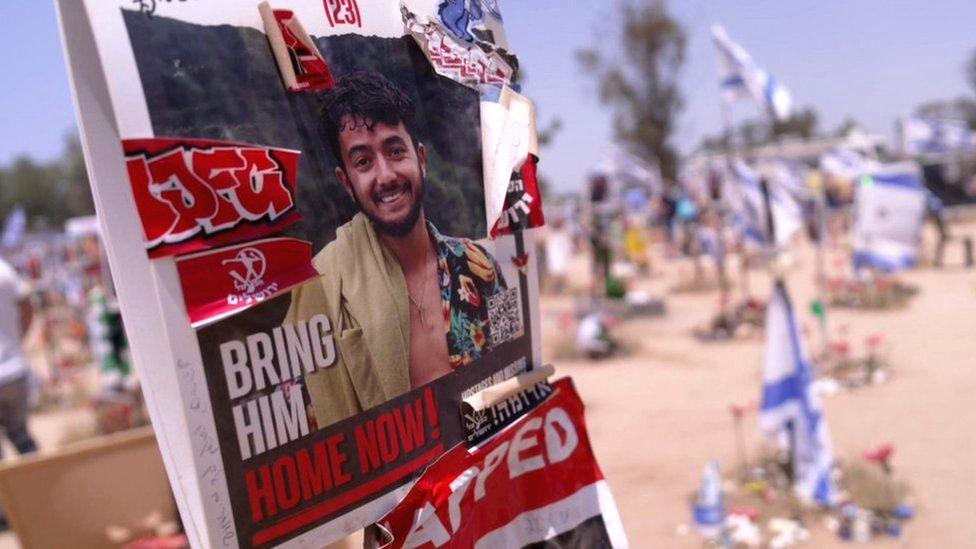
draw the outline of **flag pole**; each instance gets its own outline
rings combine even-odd
[[[731,177],[735,177],[734,162],[734,131],[731,105],[727,102],[719,100],[725,128],[725,147],[727,172]],[[748,264],[747,248],[740,241],[739,263],[741,291],[745,301],[751,297],[751,289]],[[723,303],[728,301],[729,284],[722,287]],[[721,232],[724,233],[725,221],[725,216],[728,212],[723,209],[720,216],[721,224]],[[726,272],[724,268],[725,255],[723,252],[722,259],[723,263],[722,270],[724,276]]]
[[[723,182],[719,179],[717,189],[709,189],[716,202],[715,206],[717,219],[716,240],[719,251],[717,263],[722,305],[722,315],[726,314],[729,300],[730,288],[726,266],[726,257],[725,234],[726,222],[725,217],[726,213],[723,201]],[[733,152],[732,147],[732,138],[733,134],[731,106],[720,98],[720,106],[725,127],[725,151],[728,173],[731,173]],[[710,172],[709,177],[709,185],[713,183]]]
[[[765,175],[760,173],[759,182],[766,219],[766,226],[769,244],[772,248],[772,255],[770,259],[773,263],[771,271],[774,281],[774,291],[782,292],[784,299],[787,299],[788,306],[793,309],[788,300],[784,278],[777,264],[779,260],[776,245],[776,228],[771,203],[769,184]],[[796,462],[795,453],[797,448],[796,439],[797,433],[792,419],[786,422],[788,453],[788,460],[786,468],[786,474],[791,484],[795,481]]]
[[[816,248],[817,277],[816,284],[820,309],[816,312],[818,317],[821,334],[821,358],[826,359],[829,347],[828,336],[826,279],[826,243],[828,229],[826,219],[827,215],[826,184],[822,173],[819,179],[819,187],[816,193],[816,214],[819,236]]]

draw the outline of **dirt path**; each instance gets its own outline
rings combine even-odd
[[[628,535],[634,547],[701,547],[698,537],[677,535],[676,526],[690,521],[689,498],[708,459],[715,458],[726,468],[734,467],[736,458],[729,405],[757,402],[763,346],[762,337],[728,343],[701,344],[692,338],[690,329],[705,322],[717,306],[717,293],[680,294],[667,297],[668,313],[665,317],[629,321],[618,328],[621,336],[639,345],[636,354],[605,362],[556,361],[558,374],[573,376],[586,402],[590,432],[598,457],[616,496]],[[859,348],[867,334],[882,333],[887,339],[894,374],[888,383],[832,396],[824,402],[837,458],[856,459],[866,448],[888,441],[897,447],[893,460],[895,474],[911,484],[917,504],[917,518],[907,524],[902,538],[875,543],[882,546],[937,547],[976,547],[976,524],[969,512],[976,506],[976,411],[971,403],[976,387],[976,271],[922,269],[906,274],[904,280],[920,287],[920,293],[906,309],[876,313],[832,310],[830,320],[833,329],[847,326],[852,344]],[[814,326],[807,309],[813,294],[813,252],[804,245],[796,268],[788,277],[788,285],[804,323]],[[685,267],[658,262],[659,273],[650,287],[660,296]],[[543,302],[547,320],[571,306],[567,298],[548,298]],[[760,444],[754,415],[746,419],[747,445],[752,451]],[[842,545],[818,524],[814,531],[816,547]],[[752,290],[765,295],[770,286],[767,276],[752,274]],[[976,236],[976,223],[958,229]]]

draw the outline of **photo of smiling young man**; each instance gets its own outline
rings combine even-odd
[[[427,173],[427,149],[415,136],[417,120],[413,100],[390,81],[376,72],[356,72],[341,79],[324,96],[321,114],[322,129],[338,163],[334,176],[360,209],[352,220],[338,228],[335,239],[314,257],[313,264],[322,277],[294,290],[285,323],[295,323],[324,312],[330,319],[338,348],[336,364],[305,377],[319,428],[324,427],[415,389],[470,363],[490,351],[491,325],[487,308],[488,299],[506,288],[500,267],[484,248],[468,239],[443,236],[426,217],[423,204]]]

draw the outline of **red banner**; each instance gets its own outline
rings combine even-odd
[[[288,86],[290,91],[309,91],[327,89],[334,85],[334,79],[326,62],[291,10],[274,10],[274,17],[277,22],[290,58],[297,82]],[[358,7],[356,13],[358,18]]]
[[[513,173],[506,196],[503,211],[491,231],[491,237],[509,234],[517,230],[540,227],[545,224],[542,203],[542,199],[537,177],[537,158],[530,154],[522,166],[518,173]]]
[[[272,238],[181,257],[177,263],[187,311],[194,327],[225,317],[280,294],[318,275],[311,263],[311,244],[305,241],[288,238]]]
[[[401,503],[378,523],[383,531],[385,547],[522,547],[544,541],[547,547],[618,547],[627,545],[612,497],[595,460],[586,434],[582,403],[570,380],[564,379],[554,383],[555,393],[539,406],[485,444],[470,451],[463,445],[457,446],[429,467]]]
[[[160,138],[124,140],[123,145],[130,182],[143,227],[149,257],[157,257],[187,253],[267,236],[292,224],[300,217],[295,205],[298,151],[216,141]]]

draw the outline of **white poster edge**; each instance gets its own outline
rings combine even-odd
[[[112,272],[126,272],[128,276],[116,278],[115,283],[120,303],[126,311],[144,311],[139,315],[128,315],[123,318],[136,370],[143,381],[142,388],[172,489],[189,539],[196,547],[236,546],[237,540],[212,413],[210,399],[203,380],[202,360],[195,335],[186,318],[174,259],[150,261],[144,248],[142,230],[132,231],[132,227],[141,227],[126,172],[116,109],[123,104],[115,101],[119,88],[113,88],[103,69],[105,61],[91,25],[94,12],[85,10],[86,4],[69,0],[55,0],[63,45],[87,168],[101,228],[107,239],[106,252]],[[147,125],[149,117],[143,100],[127,104],[129,120],[139,111]],[[117,192],[108,193],[100,182],[120,182]],[[209,479],[211,497],[205,500],[202,483],[205,476]],[[177,358],[172,351],[177,348],[188,348],[188,357]],[[139,281],[152,281],[155,292],[146,292]],[[203,391],[195,398],[191,385],[198,385]],[[151,131],[142,130],[143,136],[152,137]],[[168,405],[177,398],[181,406]],[[191,418],[187,412],[194,409],[198,411]],[[192,466],[192,474],[187,474],[187,465]],[[221,505],[227,507],[223,513],[218,512]]]

